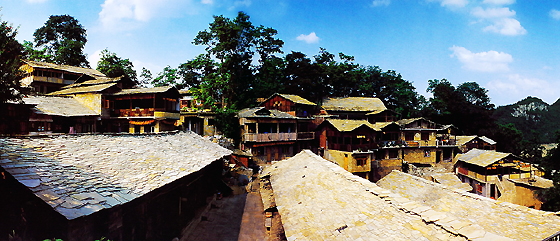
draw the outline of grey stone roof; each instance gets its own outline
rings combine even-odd
[[[47,97],[39,96],[34,97],[27,97],[23,98],[24,104],[31,104],[36,105],[35,108],[39,113],[43,114],[68,117],[75,116],[97,116],[100,114],[86,106],[82,104],[77,100],[73,98],[63,97],[57,97],[51,96]]]
[[[485,240],[502,240],[506,239],[523,240],[541,240],[558,232],[560,225],[560,217],[551,212],[541,211],[505,202],[498,201],[461,190],[436,183],[398,171],[394,171],[377,182],[378,185],[414,202],[403,206],[413,210],[417,207],[423,206],[431,210],[422,213],[433,217],[434,221],[443,227],[452,229],[464,234],[472,240],[491,234],[496,238]]]
[[[288,160],[278,162],[266,168],[262,173],[261,178],[269,176],[275,203],[282,220],[287,240],[466,240],[464,236],[453,233],[435,223],[432,216],[418,214],[422,212],[429,212],[430,208],[402,197],[382,188],[367,180],[351,174],[335,164],[321,158],[306,149]],[[417,210],[404,209],[405,205],[416,205]]]
[[[105,77],[105,75],[97,70],[89,68],[85,68],[73,66],[65,65],[60,65],[51,63],[43,62],[32,61],[28,60],[24,60],[25,63],[32,67],[37,68],[53,69],[65,71],[73,73],[84,74],[94,77]]]
[[[322,107],[324,109],[327,111],[354,111],[371,112],[375,112],[382,111],[387,109],[384,104],[379,98],[359,97],[346,97],[344,98],[341,97],[337,98],[326,98],[323,100]]]
[[[52,207],[69,220],[88,215],[100,210],[123,204],[203,168],[218,159],[231,154],[230,151],[195,134],[190,132],[174,134],[109,136],[105,135],[60,136],[45,138],[0,138],[0,166]]]
[[[52,92],[46,95],[52,96],[67,95],[83,93],[90,93],[101,92],[107,89],[117,85],[117,83],[106,83],[108,84],[88,85],[82,86],[63,89],[58,91]]]
[[[459,154],[454,158],[458,161],[461,161],[482,167],[486,167],[503,159],[509,156],[515,156],[510,153],[504,153],[491,150],[471,149],[467,153],[463,154]]]
[[[241,110],[237,113],[238,118],[267,118],[280,119],[278,118],[285,119],[298,119],[298,118],[289,114],[288,113],[277,110],[270,110],[266,109],[263,107],[256,107],[254,108],[246,108]]]

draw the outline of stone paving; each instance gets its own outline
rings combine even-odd
[[[505,202],[498,201],[461,190],[436,183],[398,171],[394,171],[377,182],[379,186],[392,192],[403,200],[409,200],[410,204],[400,201],[402,208],[413,211],[422,207],[430,210],[419,215],[425,216],[452,232],[464,232],[469,234],[469,238],[480,238],[487,234],[520,240],[541,240],[554,234],[560,230],[560,217],[554,213],[537,210]]]
[[[0,165],[16,179],[69,220],[84,216],[103,209],[128,202],[153,190],[199,170],[232,152],[191,132],[182,132],[173,134],[143,135],[89,135],[61,136],[41,138],[0,138]]]

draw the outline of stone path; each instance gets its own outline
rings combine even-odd
[[[258,193],[259,185],[258,180],[255,180],[252,187],[250,186],[248,193],[239,194],[223,198],[214,202],[211,209],[207,213],[203,214],[206,220],[201,221],[190,235],[182,240],[205,241],[215,241],[260,240],[267,240],[266,230],[264,226],[264,221],[263,206],[259,191]]]

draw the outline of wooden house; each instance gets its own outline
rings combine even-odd
[[[21,80],[21,84],[27,87],[31,87],[35,92],[44,94],[60,90],[62,87],[85,81],[92,80],[101,77],[106,77],[104,74],[94,69],[63,65],[59,65],[50,63],[24,60],[24,64],[19,68],[25,73],[25,77]]]
[[[424,165],[432,165],[444,161],[450,162],[456,152],[456,146],[453,139],[441,139],[450,135],[440,135],[439,139],[437,132],[442,132],[450,129],[441,125],[421,117],[420,118],[404,119],[397,121],[401,128],[400,140],[402,144],[404,160],[409,163]]]
[[[159,132],[164,131],[175,130],[180,117],[179,108],[179,91],[174,87],[165,86],[161,87],[132,89],[124,89],[112,94],[106,96],[108,105],[107,107],[111,110],[110,115],[110,126],[107,128],[113,132],[118,132],[126,130],[131,133]]]
[[[544,188],[548,188],[552,186],[552,181],[539,177],[543,174],[537,167],[510,153],[505,153],[489,150],[472,149],[464,154],[458,154],[454,160],[454,168],[456,174],[462,182],[467,183],[473,188],[473,192],[482,196],[502,201],[506,201],[516,204],[539,209],[542,203],[538,199],[534,193],[535,190],[540,190]]]
[[[260,106],[270,110],[278,110],[292,115],[298,117],[303,117],[307,118],[312,116],[317,112],[316,108],[317,104],[314,103],[297,95],[283,94],[276,93],[261,103]]]
[[[281,160],[293,156],[295,152],[302,147],[308,147],[314,139],[314,132],[302,132],[298,130],[298,121],[308,121],[307,118],[299,118],[288,113],[273,109],[269,110],[263,107],[257,107],[255,108],[247,108],[238,112],[237,116],[239,120],[241,135],[241,144],[240,149],[252,153],[254,160],[258,162],[269,162],[275,160]]]
[[[459,148],[462,153],[465,153],[472,149],[492,150],[496,150],[496,142],[488,137],[482,136],[481,137],[474,135],[471,136],[455,136],[456,141],[457,139],[457,144]]]
[[[397,124],[388,122],[372,124],[365,120],[339,119],[327,119],[318,126],[316,134],[319,140],[320,154],[326,159],[337,163],[346,170],[367,179],[372,178],[372,163],[376,158],[389,159],[398,158],[399,155],[386,154],[386,150],[378,151],[381,145],[388,145],[387,143],[395,142],[400,128]],[[384,157],[388,155],[391,157]]]

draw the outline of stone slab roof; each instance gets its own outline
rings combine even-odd
[[[471,135],[473,136],[456,136],[457,144],[461,146],[469,142],[478,137],[480,139],[492,145],[496,144],[497,143],[493,140],[487,137],[483,136],[479,137],[475,135]]]
[[[435,173],[431,175],[431,178],[437,183],[447,186],[451,188],[455,188],[461,190],[467,191],[471,191],[473,189],[472,188],[469,184],[461,182],[461,180],[453,173]]]
[[[118,92],[113,94],[114,95],[121,95],[140,94],[147,94],[160,93],[164,93],[172,89],[174,89],[174,87],[170,86],[162,86],[160,87],[147,88],[127,89],[122,89],[122,90]],[[176,91],[178,95],[178,93],[180,92]]]
[[[97,70],[89,68],[85,68],[73,66],[65,65],[59,65],[51,63],[32,61],[28,60],[24,60],[25,63],[34,68],[38,68],[53,69],[65,71],[73,73],[84,74],[94,77],[104,77],[105,75]]]
[[[433,210],[433,215],[437,217],[436,223],[440,223],[443,227],[450,226],[454,228],[469,225],[476,237],[490,233],[505,238],[516,240],[541,240],[554,234],[560,229],[560,217],[551,212],[541,211],[505,202],[498,201],[436,183],[398,171],[394,171],[377,182],[378,185],[414,202],[422,204]]]
[[[284,112],[277,110],[269,110],[263,107],[256,107],[254,108],[247,108],[240,110],[237,114],[238,118],[263,118],[284,119],[300,119],[296,117],[285,112]]]
[[[387,109],[384,104],[379,98],[357,97],[348,97],[344,98],[325,98],[322,104],[322,108],[327,111],[350,111],[373,112],[381,111]]]
[[[496,144],[497,143],[493,140],[485,136],[478,137],[480,138],[480,139],[492,145]]]
[[[201,169],[216,160],[232,153],[230,151],[191,132],[174,134],[109,136],[105,135],[60,136],[49,138],[0,138],[0,166],[52,207],[69,220],[88,215],[103,209],[126,203],[134,199]]]
[[[323,123],[329,123],[339,131],[342,132],[349,132],[354,130],[362,126],[365,126],[375,131],[381,131],[386,127],[390,125],[397,125],[393,122],[378,122],[374,124],[371,123],[366,120],[362,120],[342,119],[328,119]]]
[[[293,102],[297,104],[310,105],[314,106],[318,105],[298,95],[286,94],[276,94],[274,95],[278,95]],[[271,96],[269,99],[272,98]]]
[[[93,110],[86,106],[82,104],[74,98],[48,96],[50,97],[38,96],[28,97],[23,98],[24,103],[29,104],[35,105],[35,110],[42,114],[70,117],[73,116],[96,116],[100,115]]]
[[[470,231],[468,227],[461,226],[465,231],[461,233],[449,231],[435,223],[437,216],[431,216],[433,210],[421,204],[396,195],[367,180],[351,174],[335,164],[323,159],[306,149],[290,159],[278,162],[266,168],[261,175],[261,178],[269,177],[275,203],[282,220],[287,240],[466,240],[466,237],[474,237],[466,231]],[[482,237],[489,238],[497,237],[485,233]],[[417,209],[407,208],[413,206]]]
[[[486,167],[507,157],[514,154],[508,153],[504,153],[491,150],[472,149],[464,154],[459,154],[455,157],[457,161],[461,161],[482,167]]]
[[[100,92],[109,88],[117,85],[117,83],[107,83],[105,84],[89,85],[76,87],[68,88],[53,92],[46,94],[50,96],[67,95],[83,93],[89,93]]]
[[[123,77],[124,76],[121,76],[119,77],[112,78],[108,77],[96,77],[96,79],[84,81],[84,82],[73,84],[61,87],[64,89],[78,87],[82,86],[95,85],[111,83],[116,83],[120,81]]]

